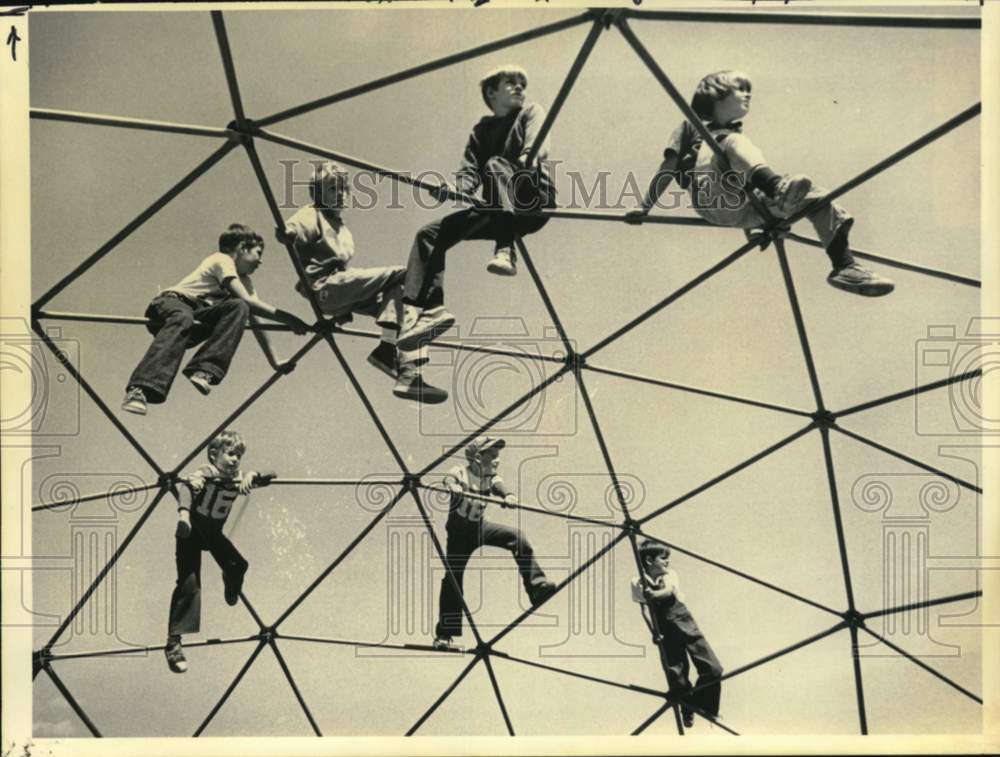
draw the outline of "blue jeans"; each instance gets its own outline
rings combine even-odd
[[[187,348],[202,344],[184,370],[185,376],[200,371],[209,375],[213,384],[219,383],[225,376],[242,337],[250,310],[246,301],[231,297],[214,305],[207,305],[166,292],[154,298],[144,313],[149,320],[147,328],[154,336],[153,342],[129,379],[128,386],[141,388],[150,404],[164,403]]]

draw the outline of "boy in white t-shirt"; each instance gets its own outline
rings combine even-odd
[[[232,224],[219,238],[219,252],[208,255],[195,270],[176,285],[160,293],[146,308],[147,328],[154,336],[153,342],[130,377],[122,407],[124,411],[140,415],[146,415],[147,403],[159,404],[165,401],[185,353],[191,347],[202,344],[184,370],[185,376],[202,395],[209,394],[212,386],[222,381],[243,335],[248,317],[253,313],[289,325],[296,334],[304,334],[311,328],[294,314],[279,309],[259,299],[252,284],[251,275],[261,265],[264,245],[261,236],[244,225]],[[268,347],[266,352],[274,367],[278,368]]]

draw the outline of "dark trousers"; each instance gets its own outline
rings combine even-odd
[[[153,342],[132,374],[128,385],[142,388],[148,402],[158,404],[165,401],[186,350],[191,347],[202,344],[185,369],[185,376],[200,370],[210,376],[214,385],[224,378],[242,337],[250,311],[248,303],[237,298],[229,298],[215,305],[205,305],[165,293],[156,297],[147,308],[145,315],[150,320],[146,327],[154,336]]]
[[[482,546],[496,546],[511,552],[517,563],[524,587],[530,598],[536,586],[545,581],[545,575],[535,559],[531,545],[519,529],[486,521],[473,522],[457,517],[451,517],[447,527],[446,563],[458,585],[458,591],[447,574],[442,580],[439,603],[439,619],[436,629],[437,637],[453,637],[462,635],[462,589],[465,569],[473,551]]]
[[[443,288],[446,252],[464,240],[493,240],[502,245],[513,244],[514,238],[539,231],[550,220],[545,217],[515,215],[515,211],[530,211],[554,206],[555,192],[547,179],[540,179],[538,174],[517,170],[501,157],[488,160],[487,180],[484,184],[484,200],[489,207],[503,208],[505,212],[488,213],[473,209],[460,210],[421,228],[417,233],[409,256],[402,302],[428,308],[443,303]]]
[[[171,597],[168,626],[168,635],[177,635],[199,632],[200,627],[201,583],[201,551],[209,551],[222,570],[224,582],[227,586],[240,585],[249,564],[216,524],[200,527],[197,515],[192,513],[192,533],[186,538],[176,538],[176,557],[177,581]]]
[[[667,679],[669,695],[683,697],[702,712],[713,717],[718,715],[720,705],[722,666],[685,605],[676,600],[672,605],[658,614],[657,620],[663,638],[659,645],[660,658]],[[687,695],[693,687],[689,678],[690,667],[689,656],[698,673],[697,685],[706,687]]]

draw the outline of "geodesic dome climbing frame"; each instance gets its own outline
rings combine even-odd
[[[331,349],[399,468],[398,492],[328,567],[274,620],[265,622],[244,594],[240,599],[259,629],[251,636],[186,643],[185,647],[250,643],[254,649],[224,693],[193,732],[200,736],[266,647],[274,655],[315,735],[323,735],[281,652],[281,645],[294,641],[470,655],[470,662],[405,734],[414,735],[476,665],[484,665],[508,733],[516,734],[490,659],[496,657],[607,686],[622,688],[647,695],[655,702],[650,715],[629,731],[640,734],[668,710],[673,709],[679,733],[684,733],[676,702],[667,692],[588,675],[506,653],[498,644],[535,610],[526,610],[491,638],[485,638],[463,598],[463,612],[476,643],[468,650],[435,650],[427,645],[382,643],[285,635],[281,624],[325,580],[406,495],[412,498],[447,574],[454,582],[422,498],[438,489],[423,478],[477,435],[484,433],[564,376],[574,378],[614,488],[621,519],[613,524],[521,503],[513,504],[482,498],[499,505],[550,517],[614,527],[618,534],[557,585],[560,592],[622,541],[628,540],[639,568],[637,540],[640,536],[667,544],[676,551],[832,616],[831,625],[824,631],[724,673],[725,681],[844,630],[850,635],[860,734],[869,733],[857,641],[862,634],[870,636],[962,695],[982,705],[981,698],[865,625],[871,619],[979,597],[980,591],[933,598],[928,601],[863,610],[855,602],[830,442],[831,434],[841,434],[980,495],[981,487],[838,424],[838,419],[961,382],[979,380],[980,368],[835,410],[825,404],[785,250],[785,239],[820,248],[819,241],[790,232],[789,226],[806,215],[805,210],[780,223],[760,207],[767,224],[747,242],[590,347],[576,352],[522,239],[515,242],[566,354],[553,374],[424,467],[411,471],[337,344],[340,337],[377,338],[377,333],[340,327],[323,316],[311,287],[305,286],[316,320],[314,331],[286,365],[280,367],[174,467],[166,471],[135,438],[46,333],[43,320],[143,325],[145,318],[47,311],[49,302],[233,150],[244,148],[276,225],[284,223],[255,146],[258,139],[333,160],[430,191],[436,188],[408,174],[279,134],[271,128],[284,120],[515,45],[589,24],[589,32],[547,114],[530,156],[535,158],[597,42],[606,33],[616,29],[714,151],[725,161],[724,153],[633,30],[629,22],[702,22],[885,27],[980,29],[980,20],[969,17],[848,15],[782,13],[614,10],[597,9],[447,56],[260,118],[247,117],[221,11],[211,13],[235,119],[225,127],[200,126],[40,108],[31,109],[31,118],[199,136],[224,143],[40,297],[32,306],[32,328],[116,429],[154,471],[155,482],[33,505],[32,512],[52,511],[70,505],[156,490],[151,502],[48,641],[33,653],[33,678],[45,673],[94,737],[102,734],[54,668],[78,659],[161,651],[163,645],[60,654],[52,650],[165,496],[176,491],[180,471],[200,453],[220,430],[227,427],[321,342]],[[752,251],[772,246],[777,256],[816,406],[808,411],[643,376],[592,364],[591,357]],[[813,431],[820,435],[848,607],[830,607],[725,564],[647,534],[643,529],[653,520]],[[588,371],[801,417],[803,427],[641,518],[633,517],[587,388]],[[981,104],[977,103],[828,193],[818,204],[828,204],[980,114]],[[978,290],[979,280],[855,249],[857,257]],[[568,221],[627,222],[624,215],[555,207],[534,213]],[[272,485],[364,486],[373,481],[278,479]],[[643,223],[711,227],[699,218],[653,217]],[[480,351],[484,348],[443,341],[437,344],[448,349]],[[288,257],[301,281],[307,280],[292,246]],[[279,331],[288,327],[269,323],[252,328]],[[724,731],[737,733],[728,723],[717,723]],[[450,195],[451,200],[470,201],[469,197]]]

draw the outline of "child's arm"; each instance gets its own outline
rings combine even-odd
[[[545,110],[537,104],[531,104],[524,109],[524,145],[517,160],[520,166],[527,167],[527,159],[536,141],[542,125],[545,119]],[[548,139],[545,143],[541,146],[535,158],[535,163],[543,161],[548,157]]]
[[[276,360],[267,334],[258,327],[259,323],[255,316],[251,315],[250,318],[251,329],[254,336],[264,353],[266,359],[272,370],[278,371],[284,363]]]
[[[248,494],[252,488],[257,488],[267,486],[278,475],[273,471],[258,472],[256,471],[248,471],[243,476],[238,487],[238,491],[242,495]]]
[[[261,316],[289,325],[295,334],[302,335],[310,330],[309,325],[293,314],[275,307],[258,298],[255,294],[250,293],[239,278],[227,279],[228,288],[233,295],[248,303],[252,314]]]
[[[493,483],[491,492],[500,498],[504,499],[507,504],[516,504],[517,500],[514,494],[508,490],[506,485],[502,478],[498,477],[494,477]]]
[[[455,189],[459,192],[470,195],[480,186],[481,182],[478,154],[478,141],[475,130],[473,128],[464,151],[460,166],[455,175]]]

